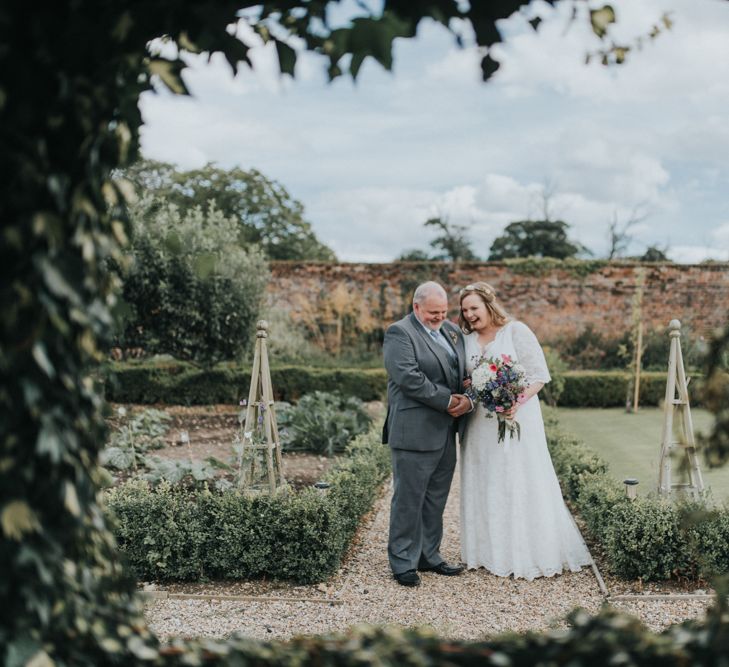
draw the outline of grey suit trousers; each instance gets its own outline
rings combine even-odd
[[[426,452],[397,449],[391,449],[394,485],[388,548],[389,563],[394,574],[398,574],[408,570],[437,565],[445,560],[439,551],[443,533],[443,514],[456,464],[455,421],[449,432],[446,444],[440,449]]]

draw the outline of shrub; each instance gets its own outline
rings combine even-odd
[[[176,361],[131,361],[127,362],[110,362],[104,371],[107,400],[123,403],[149,404],[156,403],[193,405],[197,404],[236,403],[248,394],[250,371],[248,367],[227,363],[208,369],[200,369],[188,363]],[[273,388],[276,400],[292,402],[313,391],[335,391],[367,401],[384,399],[388,379],[384,368],[327,368],[307,366],[279,366],[271,369]],[[553,381],[540,394],[546,400],[557,397],[560,407],[611,407],[624,406],[629,378],[627,373],[619,371],[569,371],[555,373]],[[655,406],[660,404],[665,395],[666,373],[642,373],[640,405]],[[698,407],[703,401],[703,380],[699,377],[690,383],[691,404]],[[549,387],[554,383],[556,389],[563,380],[563,390],[555,392]]]
[[[558,349],[570,369],[577,370],[609,370],[624,369],[630,362],[633,355],[632,351],[631,332],[627,331],[618,337],[596,330],[592,324],[588,324],[585,328],[571,336],[563,335],[545,342],[545,345]],[[667,367],[669,348],[669,339],[664,328],[647,330],[643,338],[642,368],[647,371],[661,371]],[[696,334],[684,326],[682,330],[681,342],[685,366],[690,369],[702,368],[706,351],[706,344],[702,336]]]
[[[571,371],[566,373],[564,390],[559,400],[559,406],[580,407],[616,407],[625,405],[630,377],[628,373],[619,371]],[[659,405],[665,396],[666,373],[646,372],[641,374],[640,395],[640,405],[649,406]],[[701,382],[691,383],[691,392],[692,404],[699,405],[701,398]]]
[[[685,531],[693,553],[697,554],[699,573],[706,578],[713,577],[729,572],[729,509],[726,505],[708,511],[705,502],[689,502],[684,506],[682,514],[682,526]]]
[[[225,403],[237,403],[243,397],[248,397],[251,368],[228,364],[220,364],[210,369],[201,369],[184,362],[138,362],[108,363],[104,373],[107,400],[122,403],[148,404],[155,403],[186,405]],[[275,400],[291,402],[312,391],[335,391],[367,401],[382,399],[385,395],[387,379],[384,369],[315,368],[304,366],[281,366],[270,369]]]
[[[604,545],[613,570],[617,575],[630,579],[640,578],[646,580],[669,579],[692,572],[698,554],[690,551],[686,536],[681,529],[680,510],[669,500],[651,495],[618,504],[607,518],[604,533]]]
[[[540,393],[540,397],[550,406],[556,406],[560,399],[564,390],[566,380],[565,375],[567,370],[567,366],[555,348],[548,347],[544,347],[544,352],[551,379],[545,386]]]
[[[608,468],[607,463],[591,450],[582,442],[569,435],[551,429],[548,436],[548,443],[556,472],[561,481],[563,491],[570,500],[577,500],[587,475],[604,475]]]
[[[211,204],[205,212],[197,207],[182,213],[173,205],[153,206],[145,199],[133,211],[134,232],[131,250],[131,266],[122,271],[124,301],[130,309],[122,324],[118,344],[124,348],[143,348],[146,354],[164,353],[208,365],[220,360],[237,358],[248,349],[259,313],[267,272],[265,260],[256,246],[242,247],[239,243],[238,224],[234,218],[227,219]]]
[[[377,429],[353,439],[347,449],[345,458],[325,478],[331,487],[325,492],[307,489],[298,493],[280,492],[275,495],[248,495],[233,491],[188,490],[163,483],[153,489],[139,479],[106,492],[107,509],[115,516],[116,539],[137,576],[144,579],[175,580],[197,580],[207,578],[245,578],[266,576],[308,583],[324,580],[336,570],[364,512],[371,507],[382,481],[389,470],[389,449],[380,443]]]
[[[351,438],[367,431],[372,420],[365,410],[362,401],[355,397],[346,397],[338,393],[316,391],[310,394],[304,395],[296,405],[285,407],[280,414],[278,422],[282,429],[282,445],[285,450],[309,451],[331,456],[336,452],[342,452]]]
[[[120,407],[117,414],[121,421],[117,430],[112,433],[108,445],[100,452],[100,461],[102,465],[119,470],[136,469],[138,465],[144,465],[146,454],[150,449],[158,449],[164,446],[163,437],[168,429],[168,424],[171,419],[170,415],[162,411],[154,409],[146,409],[132,416],[128,416],[126,410]]]
[[[729,512],[728,508],[712,509],[708,499],[677,504],[653,494],[632,500],[627,498],[621,485],[609,475],[606,463],[580,441],[559,431],[553,410],[545,411],[550,453],[565,496],[571,500],[585,522],[589,534],[602,545],[611,570],[616,575],[631,579],[658,580],[686,576],[709,576],[729,572]]]

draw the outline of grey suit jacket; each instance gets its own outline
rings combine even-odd
[[[388,411],[383,431],[383,441],[393,448],[417,451],[433,451],[443,447],[452,431],[453,418],[447,412],[451,393],[462,393],[465,362],[465,350],[463,338],[459,328],[448,320],[442,324],[442,330],[458,356],[458,376],[453,383],[448,354],[443,348],[430,338],[415,315],[411,314],[390,326],[385,333],[383,345],[384,362],[388,375]],[[460,418],[458,424],[461,435],[466,421]]]

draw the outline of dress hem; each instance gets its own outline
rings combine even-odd
[[[532,581],[538,578],[550,578],[564,573],[568,571],[573,573],[580,572],[583,568],[593,565],[592,559],[591,561],[573,565],[565,564],[559,569],[537,570],[533,570],[527,573],[518,573],[513,570],[505,570],[501,571],[486,563],[480,563],[476,565],[466,564],[467,570],[476,570],[482,567],[496,576],[503,577],[507,577],[512,576],[516,579],[524,579],[528,581]]]

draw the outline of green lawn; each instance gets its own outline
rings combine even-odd
[[[663,417],[663,411],[658,408],[641,408],[637,414],[626,413],[622,408],[601,409],[597,408],[558,408],[558,416],[562,427],[581,439],[592,449],[599,453],[609,464],[612,475],[619,480],[635,476],[639,481],[639,490],[643,493],[655,490],[657,484]],[[700,457],[702,473],[705,485],[711,488],[714,498],[718,500],[729,500],[729,466],[707,471]],[[695,433],[708,432],[712,423],[712,415],[704,410],[692,409]],[[674,463],[673,470],[676,476],[678,466]]]

